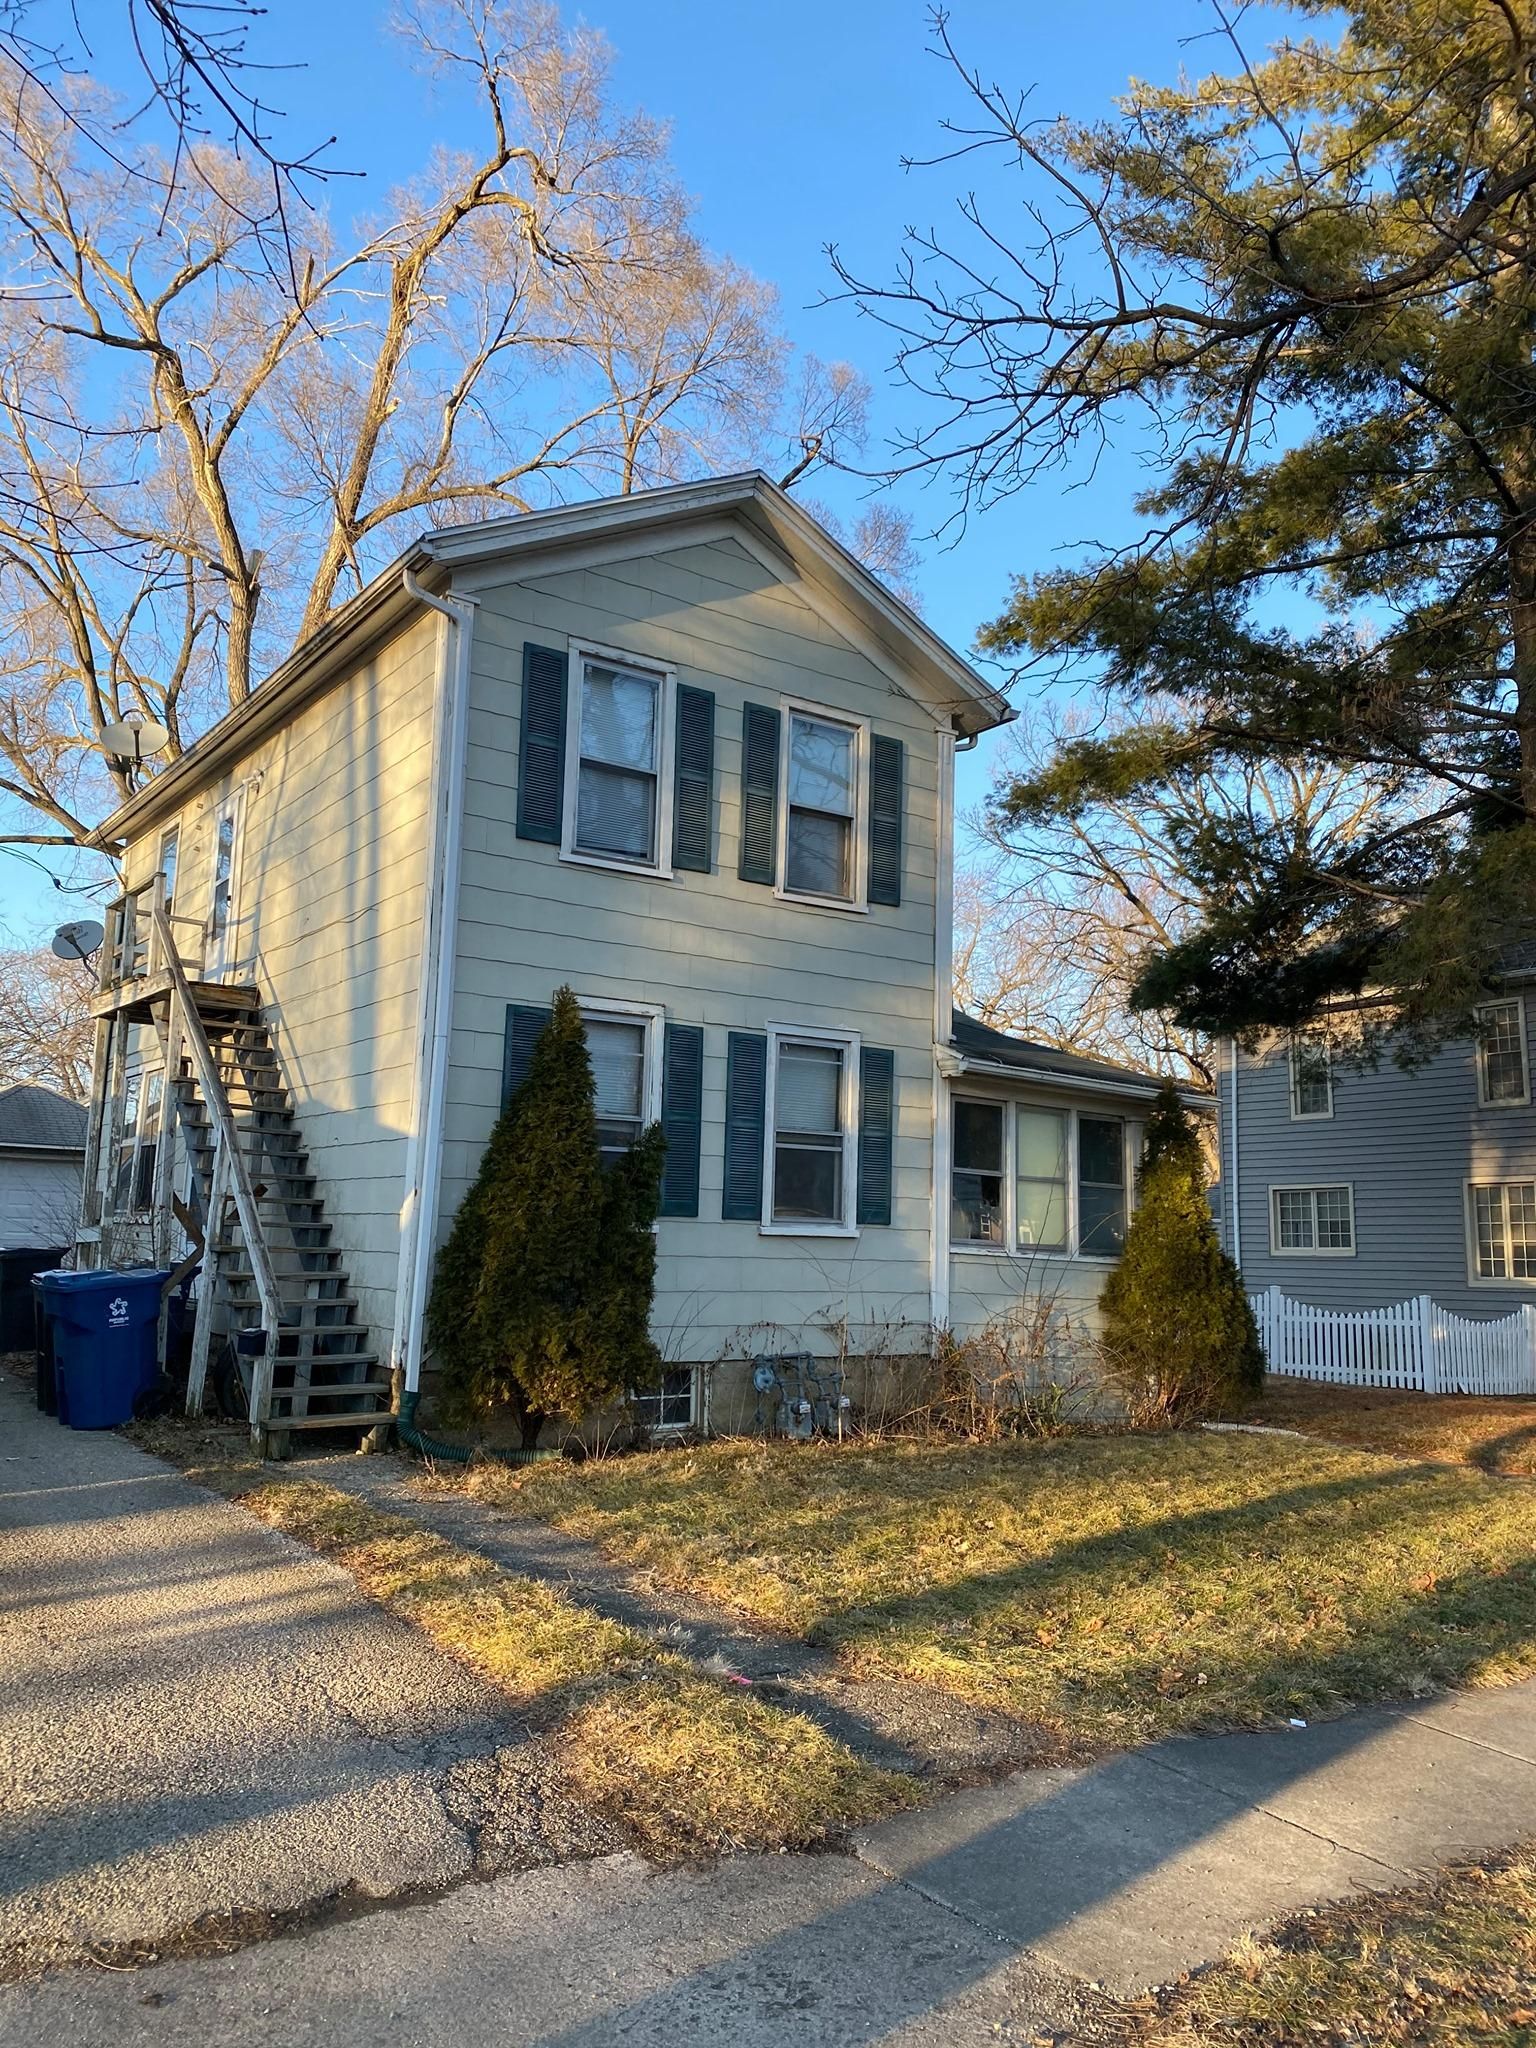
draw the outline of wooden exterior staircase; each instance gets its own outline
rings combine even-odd
[[[164,1047],[166,1109],[173,1107],[192,1177],[189,1223],[203,1236],[202,1271],[186,1406],[189,1414],[200,1413],[214,1346],[233,1345],[256,1447],[262,1456],[285,1454],[289,1432],[332,1430],[361,1434],[366,1448],[382,1448],[391,1424],[391,1377],[371,1345],[310,1161],[256,987],[191,978],[182,960],[158,880],[150,896],[150,940],[136,955],[134,987],[115,1013],[152,1023]],[[169,1211],[172,1146],[164,1143],[157,1203]]]

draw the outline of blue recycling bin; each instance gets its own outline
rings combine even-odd
[[[162,1293],[170,1269],[139,1269],[77,1272],[56,1270],[34,1276],[34,1283],[51,1334],[60,1421],[79,1430],[114,1428],[132,1419],[137,1397],[155,1385],[158,1375],[157,1335]]]

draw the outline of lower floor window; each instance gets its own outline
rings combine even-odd
[[[157,1068],[146,1073],[141,1069],[128,1074],[124,1085],[122,1115],[111,1183],[111,1211],[118,1216],[142,1215],[152,1209],[159,1136],[163,1075]]]
[[[1123,1246],[1129,1205],[1129,1128],[1125,1120],[1048,1107],[963,1099],[953,1102],[951,1224],[952,1242],[1021,1251],[1075,1251],[1078,1255],[1116,1257]]]
[[[770,1221],[774,1223],[806,1223],[842,1226],[848,1222],[850,1112],[849,1045],[785,1035],[772,1041],[774,1058]]]
[[[607,1166],[631,1150],[645,1125],[647,1083],[646,1062],[648,1027],[644,1021],[587,1015],[584,1026],[594,1079],[599,1148],[603,1163]]]
[[[1477,1277],[1487,1279],[1536,1279],[1536,1181],[1473,1186],[1471,1192]]]
[[[1272,1190],[1272,1238],[1275,1251],[1354,1252],[1352,1189],[1348,1184],[1330,1186],[1276,1188]]]
[[[632,1407],[636,1421],[646,1428],[688,1428],[694,1423],[694,1373],[690,1367],[671,1367],[664,1371],[657,1386],[631,1395]]]

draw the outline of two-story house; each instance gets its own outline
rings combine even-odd
[[[1480,1008],[1478,1035],[1446,1044],[1424,1064],[1405,1070],[1386,1055],[1369,1064],[1349,1057],[1349,1017],[1338,1019],[1332,1053],[1325,1038],[1274,1039],[1250,1053],[1226,1046],[1220,1074],[1223,1232],[1252,1292],[1276,1287],[1289,1296],[1327,1309],[1374,1309],[1425,1296],[1461,1317],[1496,1318],[1536,1299],[1536,1109],[1532,1105],[1529,985],[1536,971],[1536,951],[1510,955],[1499,993]]]
[[[950,956],[954,748],[1009,716],[1002,699],[774,484],[751,474],[430,533],[349,601],[246,702],[137,793],[97,835],[120,859],[124,888],[105,946],[83,1257],[165,1257],[180,1230],[209,1240],[192,1393],[222,1329],[253,1330],[255,1425],[375,1427],[397,1390],[419,1387],[431,1262],[560,983],[576,989],[585,1015],[605,1146],[659,1118],[667,1135],[655,1319],[669,1380],[643,1408],[659,1424],[695,1422],[697,1367],[758,1352],[860,1350],[873,1332],[975,1326],[1033,1288],[1090,1307],[1124,1231],[1150,1077],[1026,1046],[952,1016]]]

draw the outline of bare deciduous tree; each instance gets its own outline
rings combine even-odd
[[[130,788],[127,771],[101,752],[103,726],[135,712],[167,725],[173,757],[219,707],[242,703],[261,673],[387,559],[407,530],[695,475],[794,446],[817,462],[860,433],[867,392],[844,366],[809,365],[795,388],[771,291],[701,245],[656,124],[611,104],[607,46],[539,0],[421,0],[401,30],[416,59],[471,92],[480,124],[348,235],[317,213],[294,223],[292,285],[273,274],[263,220],[266,171],[233,151],[184,139],[195,177],[123,134],[142,179],[103,165],[81,137],[111,106],[90,83],[57,81],[48,89],[0,54],[0,246],[12,289],[0,298],[0,589],[8,624],[0,646],[0,795],[12,800],[4,838],[73,844]]]
[[[45,1086],[79,1103],[89,1100],[95,1027],[90,1007],[97,990],[96,970],[86,962],[61,960],[48,951],[18,948],[0,952],[0,1088],[22,1083]]]
[[[955,939],[957,1001],[980,1021],[1056,1046],[1206,1083],[1213,1079],[1211,1042],[1154,1010],[1132,1008],[1131,993],[1147,950],[1175,943],[1211,910],[1206,859],[1215,842],[1231,848],[1225,909],[1258,895],[1280,843],[1302,841],[1311,860],[1340,859],[1382,812],[1383,789],[1354,770],[1276,763],[1219,776],[1194,771],[1154,800],[1137,791],[1122,801],[1095,799],[1073,814],[1020,827],[1007,817],[1007,791],[1029,780],[1086,726],[1082,715],[1037,713],[1008,731],[996,769],[994,800],[971,822],[985,850],[957,879]],[[1245,868],[1240,849],[1257,840],[1267,849],[1264,865]]]

